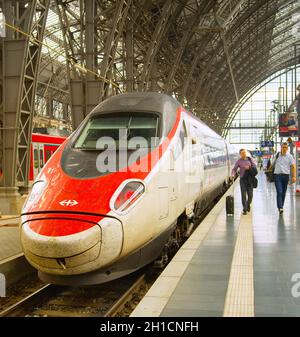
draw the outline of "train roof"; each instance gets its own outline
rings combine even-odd
[[[178,108],[181,108],[181,104],[177,100],[171,96],[162,93],[152,92],[136,92],[134,93],[126,93],[113,96],[107,99],[98,105],[91,113],[92,117],[94,115],[104,114],[112,112],[132,112],[136,111],[151,112],[155,112],[160,114],[162,118],[162,134],[166,136],[171,130],[176,120]]]
[[[56,144],[60,144],[64,142],[64,140],[68,137],[58,136],[48,135],[36,133],[32,133],[32,142],[45,143]]]
[[[160,114],[162,118],[162,135],[167,136],[172,129],[176,120],[178,109],[183,107],[178,100],[171,96],[163,93],[153,92],[134,92],[132,93],[125,93],[110,97],[105,100],[93,109],[90,116],[96,116],[100,114],[106,114],[112,112],[132,112],[137,111],[142,112],[155,112]],[[203,129],[202,131],[211,137],[222,138],[222,137],[209,127],[195,115],[185,109],[189,116],[201,123]]]
[[[92,112],[97,114],[103,112],[115,111],[126,110],[139,110],[164,113],[166,112],[170,113],[171,112],[170,108],[173,108],[175,114],[177,108],[181,106],[181,105],[176,99],[171,96],[162,93],[152,92],[135,92],[133,93],[127,93],[121,94],[108,98],[98,105]]]

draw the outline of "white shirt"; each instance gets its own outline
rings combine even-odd
[[[275,155],[275,158],[276,162],[275,167],[274,174],[290,174],[290,167],[295,164],[295,161],[293,157],[290,153],[286,153],[286,155],[282,155],[280,152],[278,159],[277,160]]]

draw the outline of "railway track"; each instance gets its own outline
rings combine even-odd
[[[49,284],[44,284],[37,279],[37,274],[27,281],[26,279],[15,287],[20,289],[25,288],[20,294],[12,296],[13,300],[1,305],[1,298],[0,301],[0,317],[57,317],[98,317],[129,316],[132,311],[142,298],[155,280],[161,270],[157,270],[150,265],[134,273],[107,283],[93,286],[80,287],[60,286]],[[215,200],[197,215],[197,221],[193,230],[197,227],[210,211],[218,200],[220,195]]]
[[[132,310],[126,309],[132,301],[138,303],[148,289],[146,275],[138,272],[123,278],[108,283],[95,286],[83,287],[69,287],[57,286],[49,284],[44,285],[26,297],[18,301],[0,312],[0,317],[105,317],[118,316],[121,311],[123,316],[128,311],[128,315]]]

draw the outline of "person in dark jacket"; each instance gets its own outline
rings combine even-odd
[[[246,215],[250,210],[253,197],[253,182],[254,182],[253,178],[256,179],[255,176],[257,174],[257,170],[256,165],[254,161],[251,157],[247,157],[247,153],[245,149],[242,149],[239,151],[240,155],[240,159],[238,159],[232,171],[232,175],[234,178],[239,168],[240,174],[240,181],[241,195],[243,207],[243,214]]]

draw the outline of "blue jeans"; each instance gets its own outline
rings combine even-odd
[[[287,174],[274,174],[274,180],[277,193],[277,205],[278,209],[279,209],[283,208],[286,194],[288,184],[289,180],[289,175]]]

